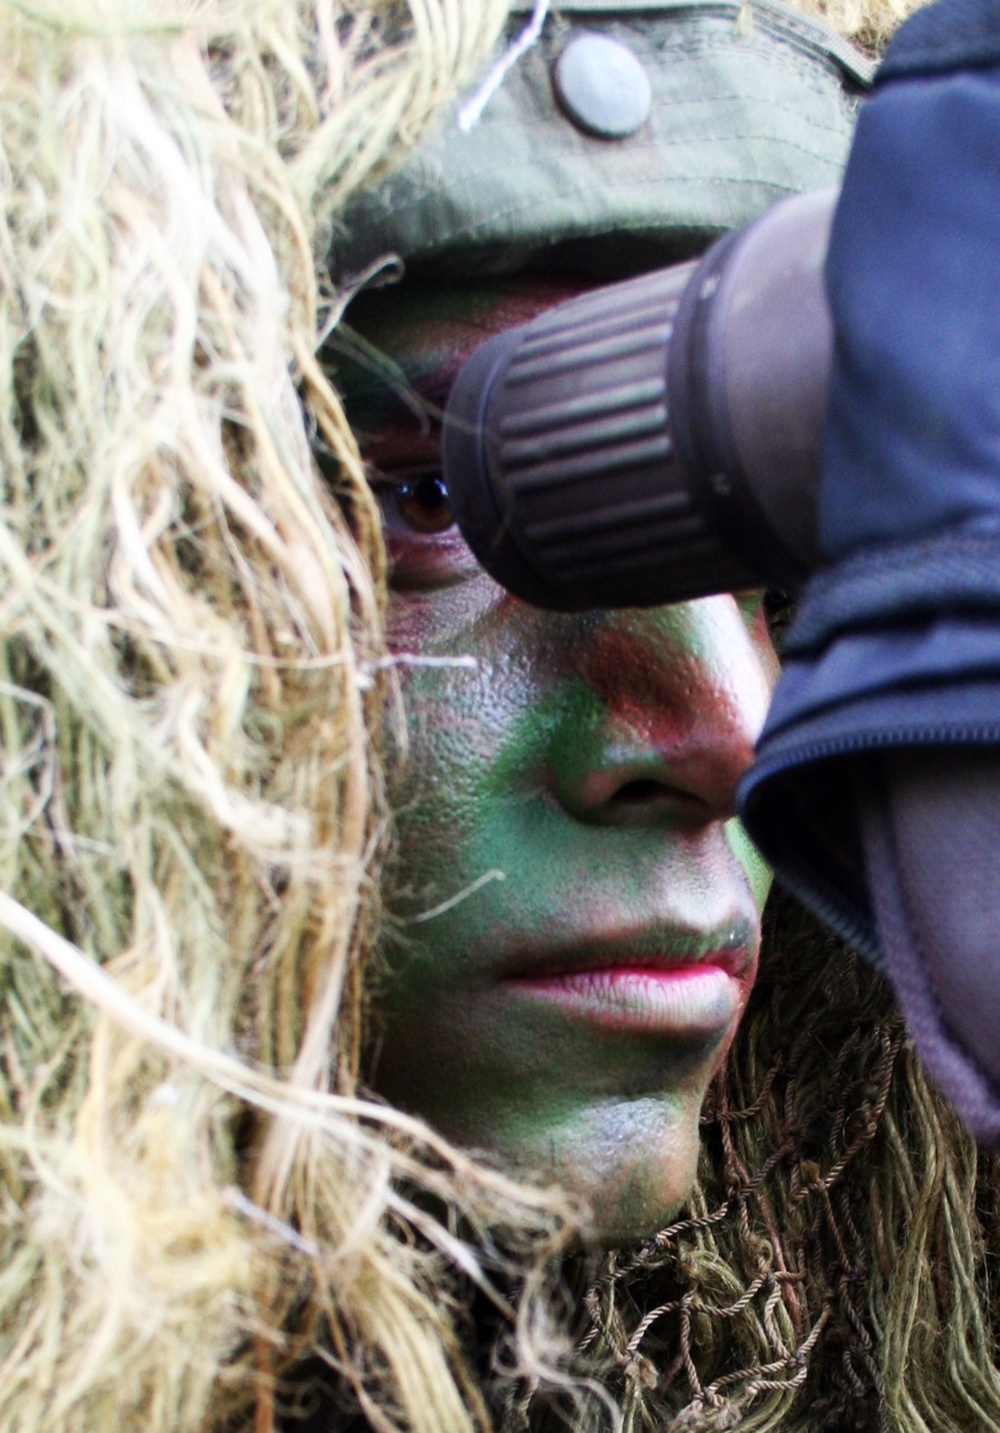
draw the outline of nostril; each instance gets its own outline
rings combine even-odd
[[[663,796],[665,792],[663,784],[657,781],[649,779],[635,779],[624,784],[615,792],[614,801],[626,805],[638,805],[646,803]]]
[[[733,814],[731,790],[728,800],[719,795],[718,801],[708,793],[706,788],[688,789],[682,785],[653,778],[635,778],[621,784],[608,797],[602,813],[596,812],[598,818],[613,822],[617,819],[632,820],[663,819],[668,816],[681,825],[693,824],[702,825],[707,821]]]

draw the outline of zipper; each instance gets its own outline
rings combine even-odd
[[[770,779],[816,761],[892,747],[923,745],[963,745],[1000,743],[1000,721],[911,728],[892,728],[862,736],[818,739],[758,758],[740,784],[737,804],[742,813],[746,791],[754,790]],[[786,857],[783,849],[781,862],[775,866],[777,880],[824,924],[865,957],[877,969],[884,972],[885,962],[872,912],[852,898],[849,891],[826,878],[821,864]],[[743,817],[752,840],[757,838]],[[761,854],[770,859],[763,844]]]
[[[757,757],[748,774],[755,786],[757,772],[767,777],[781,774],[792,767],[825,758],[895,746],[952,744],[956,745],[1000,743],[1000,721],[995,722],[890,728],[855,737],[835,737],[817,739],[773,755]]]

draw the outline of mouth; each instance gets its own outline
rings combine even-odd
[[[540,958],[505,975],[505,984],[520,996],[554,1006],[567,1016],[607,1030],[699,1039],[720,1038],[732,1029],[745,1003],[755,970],[756,942],[748,931],[736,926],[710,936],[670,934],[667,941],[653,933],[626,941],[619,940]]]

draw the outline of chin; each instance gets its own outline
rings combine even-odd
[[[689,1197],[696,1178],[700,1143],[699,1120],[701,1098],[679,1101],[667,1097],[647,1096],[609,1102],[580,1113],[567,1125],[538,1135],[526,1149],[501,1151],[505,1164],[512,1162],[554,1180],[585,1208],[583,1235],[586,1243],[601,1247],[617,1247],[640,1242],[672,1223]],[[541,1162],[537,1145],[547,1145],[548,1158]]]

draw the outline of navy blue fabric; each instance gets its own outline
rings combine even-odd
[[[779,737],[785,771],[791,768],[796,727],[808,725],[810,753],[821,748],[824,717],[839,752],[850,743],[850,707],[863,702],[866,714],[857,749],[871,745],[872,704],[891,697],[896,742],[910,741],[897,701],[898,693],[922,694],[918,739],[926,741],[927,699],[932,694],[939,739],[970,740],[961,702],[961,683],[997,680],[997,713],[1000,718],[1000,65],[919,76],[912,66],[930,34],[984,42],[987,51],[1000,35],[1000,0],[940,0],[901,27],[890,52],[909,58],[905,75],[880,81],[861,115],[836,216],[827,265],[827,285],[835,322],[836,346],[820,493],[820,540],[832,564],[810,582],[786,644],[785,667],[759,747],[760,764],[744,781],[741,802],[752,834],[767,803],[767,759]]]
[[[929,534],[974,519],[1000,530],[1000,173],[1000,66],[983,70],[901,81],[879,88],[862,112],[833,229],[827,268],[827,286],[837,337],[820,503],[820,541],[829,558],[837,559],[862,547]]]
[[[877,76],[876,84],[910,74],[929,74],[946,70],[967,68],[1000,62],[1000,0],[952,0],[947,4],[932,5],[918,12],[899,32],[888,47]]]
[[[826,275],[837,337],[820,495],[820,537],[832,564],[809,585],[786,645],[786,668],[758,749],[763,763],[744,780],[742,803],[752,833],[768,800],[765,761],[779,734],[787,771],[796,725],[809,723],[811,752],[822,742],[817,723],[825,712],[839,751],[849,742],[847,709],[864,701],[868,734],[872,704],[880,696],[933,691],[940,735],[969,740],[958,693],[962,681],[997,678],[997,711],[1000,716],[1000,65],[882,81],[862,111],[833,231]],[[911,34],[926,35],[928,24],[960,32],[962,16],[982,17],[985,0],[942,0],[903,25],[893,47],[905,56]],[[898,742],[910,739],[894,710]],[[859,749],[872,741],[859,733]]]
[[[1000,535],[963,529],[884,547],[868,547],[817,576],[806,590],[783,652],[783,674],[769,714],[768,733],[784,730],[807,717],[863,696],[921,686],[938,688],[945,693],[962,678],[1000,678]],[[943,725],[960,714],[942,712]]]
[[[859,824],[870,754],[888,746],[1000,744],[1000,0],[941,0],[902,26],[861,115],[836,216],[826,272],[836,343],[820,492],[820,540],[831,565],[809,583],[786,643],[783,673],[758,748],[757,761],[741,785],[738,804],[748,830],[785,883],[823,920],[897,977],[872,910],[870,832]],[[1000,1092],[993,1092],[987,1117],[979,1106],[963,1111],[976,1132],[1000,1130]],[[962,881],[942,849],[942,879]],[[961,1115],[964,1086],[960,1080],[948,1087]],[[925,1052],[931,1069],[944,1069],[936,1048]]]
[[[1000,534],[983,533],[971,528],[862,551],[817,574],[799,606],[794,630],[789,635],[785,650],[788,656],[808,658],[828,642],[832,633],[868,627],[875,612],[883,622],[896,622],[943,615],[995,613],[1000,602]]]

